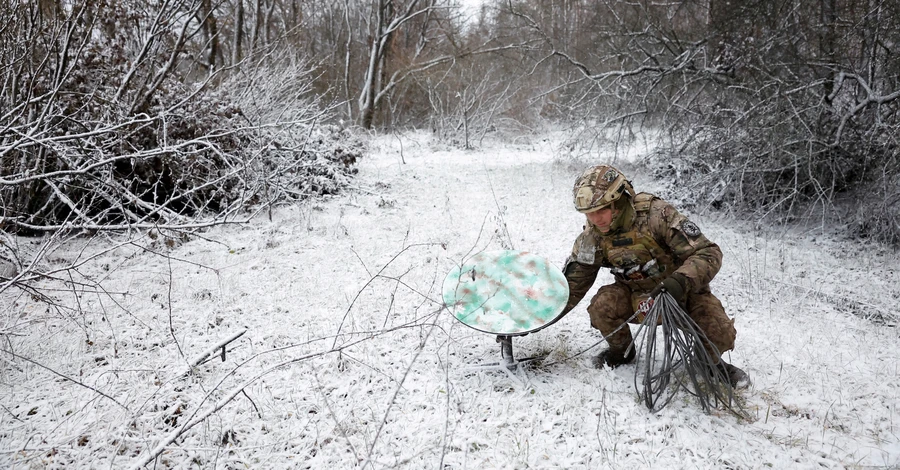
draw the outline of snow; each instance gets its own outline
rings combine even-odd
[[[7,468],[132,468],[150,460],[158,468],[850,468],[900,466],[900,353],[895,306],[900,298],[897,252],[814,233],[759,228],[713,215],[690,216],[724,250],[726,263],[711,287],[737,322],[737,347],[726,359],[749,372],[755,385],[739,395],[752,420],[742,420],[722,410],[707,415],[686,395],[656,414],[648,411],[634,394],[633,367],[597,371],[590,366],[600,334],[590,328],[585,301],[557,325],[514,341],[517,356],[550,355],[546,363],[512,373],[471,367],[500,360],[495,338],[461,325],[439,305],[443,277],[468,254],[487,249],[527,249],[561,266],[582,226],[582,217],[571,208],[570,184],[588,162],[560,156],[552,139],[531,138],[516,145],[487,144],[479,151],[462,151],[432,142],[426,134],[404,134],[402,152],[396,136],[373,138],[353,190],[341,195],[265,212],[249,226],[220,226],[186,238],[147,234],[114,249],[117,239],[80,239],[54,251],[48,259],[53,268],[84,259],[77,271],[39,284],[55,301],[51,306],[28,294],[2,297],[5,312],[0,427],[0,466]],[[246,328],[248,332],[229,345],[225,362],[217,356],[184,375],[188,363],[221,340]],[[640,191],[659,187],[636,162],[619,162]],[[41,240],[22,240],[36,250]],[[596,286],[612,279],[603,272]]]

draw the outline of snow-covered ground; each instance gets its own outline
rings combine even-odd
[[[755,385],[739,395],[752,420],[742,420],[724,411],[705,414],[688,395],[651,414],[635,396],[632,366],[611,370],[594,370],[589,360],[601,347],[578,354],[599,340],[582,305],[552,327],[514,341],[518,356],[549,353],[546,364],[512,373],[474,370],[470,366],[499,360],[499,347],[492,337],[463,326],[441,307],[440,290],[443,277],[468,254],[485,249],[515,248],[546,256],[560,267],[581,227],[583,218],[571,208],[570,187],[578,171],[593,162],[561,159],[546,139],[467,152],[439,147],[420,134],[409,136],[378,138],[371,143],[372,155],[361,162],[355,190],[336,197],[260,214],[252,225],[218,227],[187,238],[150,234],[116,248],[116,240],[84,239],[48,256],[51,269],[110,249],[58,281],[41,284],[58,305],[50,307],[29,294],[3,298],[0,463],[3,468],[128,468],[150,462],[149,468],[469,468],[855,468],[900,466],[900,334],[895,307],[900,299],[899,254],[874,245],[850,243],[819,235],[757,230],[711,216],[691,216],[725,252],[725,264],[712,286],[736,321],[738,343],[727,359],[749,372]],[[218,355],[188,373],[188,363],[222,340],[245,330],[245,334],[229,345],[224,363]],[[639,168],[623,163],[639,191],[657,187]]]

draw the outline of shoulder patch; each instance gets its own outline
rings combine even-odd
[[[683,233],[689,237],[695,238],[701,235],[701,231],[699,227],[694,223],[686,219],[681,223],[680,228]]]
[[[593,265],[596,260],[596,252],[594,247],[587,246],[589,247],[582,246],[577,252],[575,256],[575,261],[584,264]]]
[[[578,237],[573,248],[572,257],[576,261],[583,264],[594,265],[596,261],[596,254],[598,243],[591,229],[585,229]]]

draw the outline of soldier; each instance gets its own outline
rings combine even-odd
[[[570,288],[570,295],[564,314],[576,306],[594,283],[600,268],[610,268],[616,282],[601,287],[588,306],[592,327],[597,329],[606,337],[609,347],[595,358],[595,365],[614,368],[632,362],[635,358],[631,332],[627,326],[615,331],[638,310],[641,302],[654,298],[664,291],[670,294],[697,324],[711,343],[705,345],[711,356],[720,360],[717,365],[735,388],[746,388],[751,381],[744,371],[720,359],[720,354],[733,349],[736,333],[732,320],[727,316],[721,303],[710,291],[709,284],[720,268],[722,259],[721,248],[704,236],[699,227],[665,201],[649,193],[635,193],[630,183],[621,172],[610,166],[601,165],[588,168],[576,181],[573,190],[575,208],[586,215],[587,223],[575,243],[564,269]]]

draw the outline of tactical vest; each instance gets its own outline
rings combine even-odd
[[[597,249],[611,265],[611,272],[616,280],[628,286],[634,294],[633,299],[648,293],[677,269],[673,256],[670,252],[662,247],[652,235],[650,225],[650,208],[654,195],[646,193],[638,193],[634,199],[635,218],[629,231],[599,237]]]

